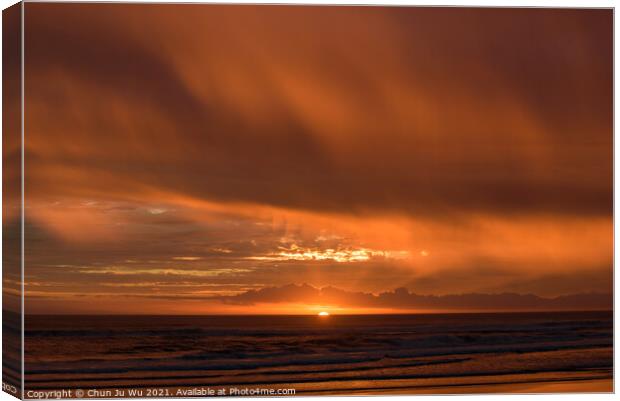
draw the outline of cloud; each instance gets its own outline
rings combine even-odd
[[[165,6],[29,4],[26,41],[30,56],[26,59],[29,180],[32,196],[103,195],[140,198],[154,191],[222,202],[244,202],[296,209],[344,213],[387,210],[419,216],[464,211],[499,213],[581,213],[609,216],[611,208],[611,13],[607,10],[469,10],[451,11],[416,8],[345,8],[242,6]]]
[[[568,294],[576,289],[606,291],[613,263],[612,156],[612,10],[351,7],[218,5],[166,5],[27,3],[26,20],[26,240],[29,280],[62,282],[66,293],[108,293],[92,282],[92,273],[109,285],[123,279],[150,294],[140,283],[182,280],[187,271],[204,284],[260,286],[305,282],[318,286],[333,285],[354,291],[379,292],[402,286],[433,295],[464,291],[532,291],[541,296]],[[19,214],[6,207],[6,227],[13,227]],[[17,147],[9,143],[5,159],[15,163]],[[7,238],[7,249],[18,249],[15,238]],[[190,296],[177,289],[166,296]],[[244,274],[219,274],[239,270]]]
[[[317,305],[357,308],[374,308],[416,311],[456,311],[461,310],[474,311],[491,310],[495,311],[510,310],[532,311],[537,310],[608,310],[612,308],[613,298],[611,294],[592,293],[567,295],[550,298],[545,298],[530,294],[503,293],[499,294],[451,294],[439,296],[429,295],[419,295],[402,288],[376,295],[369,293],[351,292],[332,287],[316,288],[306,284],[298,285],[291,284],[280,287],[272,287],[249,291],[236,295],[221,297],[220,300],[225,303],[247,305],[253,305],[265,303],[283,303]]]

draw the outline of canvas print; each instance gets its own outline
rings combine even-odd
[[[3,390],[24,399],[164,397],[613,392],[613,9],[167,4],[25,2],[3,11]]]

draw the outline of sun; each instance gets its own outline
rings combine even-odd
[[[322,311],[318,313],[318,316],[325,317],[330,315],[329,313],[325,311]]]

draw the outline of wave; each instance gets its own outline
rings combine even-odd
[[[70,329],[65,321],[60,328],[50,327],[50,322],[27,332],[26,379],[29,386],[48,388],[55,386],[112,387],[152,385],[235,384],[311,383],[360,380],[409,380],[422,377],[436,377],[562,371],[567,372],[595,369],[609,369],[612,365],[611,351],[613,343],[611,315],[584,314],[564,315],[538,316],[428,317],[421,319],[406,317],[330,319],[330,324],[321,323],[316,319],[280,318],[274,330],[258,329],[249,322],[235,318],[213,329],[199,319],[191,318],[186,321],[174,319],[175,326],[160,326],[165,320],[153,321],[151,327],[135,327],[135,322],[126,321],[113,329],[99,330],[104,322]]]

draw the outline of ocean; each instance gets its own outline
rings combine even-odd
[[[205,395],[190,392],[207,388],[294,389],[296,395],[331,394],[395,394],[479,392],[612,391],[613,359],[612,312],[550,312],[543,313],[425,314],[391,315],[266,316],[26,316],[25,350],[26,390],[88,389],[92,397],[109,395],[108,389],[156,389],[161,393],[152,395]]]

